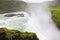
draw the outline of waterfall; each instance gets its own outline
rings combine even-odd
[[[27,2],[28,6],[25,11],[29,14],[30,18],[28,19],[30,19],[26,25],[27,27],[26,26],[26,31],[31,32],[35,32],[36,33],[38,38],[40,39],[38,40],[60,40],[60,33],[58,29],[57,29],[55,24],[54,23],[51,18],[51,13],[48,9],[49,8],[48,6],[48,5],[44,4],[46,3],[28,3]],[[35,0],[37,1],[39,0]],[[47,7],[48,7],[48,8],[45,8]]]
[[[5,27],[9,29],[16,29],[16,30],[20,30],[21,31],[33,32],[36,33],[37,36],[39,38],[39,40],[60,40],[60,33],[59,30],[56,28],[56,26],[52,20],[51,18],[51,12],[48,9],[49,8],[49,4],[48,3],[50,3],[49,2],[45,4],[44,2],[49,1],[49,0],[47,0],[45,1],[45,0],[22,0],[25,1],[27,3],[28,7],[25,9],[25,12],[22,13],[25,15],[25,17],[19,17],[20,15],[17,14],[20,14],[21,12],[12,12],[12,14],[14,14],[15,16],[12,16],[12,17],[5,17],[5,15],[7,15],[7,13],[4,14],[0,14],[0,24],[1,26],[0,26],[0,29],[1,27]],[[48,4],[47,6],[46,4]],[[11,13],[10,14],[8,13],[10,15]],[[52,0],[51,1],[52,1]],[[18,16],[17,15],[18,15]]]

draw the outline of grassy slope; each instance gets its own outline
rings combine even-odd
[[[57,27],[60,31],[60,4],[57,5],[53,8],[51,8],[52,17],[53,21],[57,24]]]
[[[36,35],[35,33],[27,32],[22,32],[15,30],[9,30],[5,28],[0,28],[0,40],[39,40]]]
[[[9,1],[0,0],[0,14],[5,13],[14,12],[19,11],[23,11],[21,10],[25,11],[24,10],[27,6],[27,4],[25,2],[21,1],[11,1],[13,0]]]

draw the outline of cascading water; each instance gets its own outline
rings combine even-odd
[[[30,4],[32,3],[28,4],[28,8],[25,10],[29,13],[31,13],[30,21],[28,21],[27,25],[28,23],[27,27],[27,31],[34,32],[36,33],[39,38],[39,39],[44,40],[60,40],[60,35],[58,30],[51,19],[51,14],[49,10],[48,12],[48,10],[44,8],[44,6],[38,3],[35,4],[35,3]],[[29,28],[29,26],[30,26],[30,27]]]
[[[48,7],[48,5],[45,4],[44,2],[43,3],[29,3],[29,1],[26,1],[26,0],[25,1],[28,2],[28,6],[25,11],[31,14],[29,14],[30,15],[30,19],[27,24],[26,24],[27,26],[26,28],[27,28],[27,31],[30,31],[30,32],[35,32],[40,40],[60,40],[60,33],[58,29],[56,28],[56,25],[53,22],[51,18],[51,14],[50,11],[48,10],[48,8],[45,7]],[[38,1],[38,0],[35,1]],[[35,0],[33,2],[34,2]],[[30,1],[31,2],[31,1]]]
[[[12,12],[10,13],[0,14],[0,28],[5,27],[9,29],[14,29],[18,30],[23,31],[26,29],[25,26],[25,24],[28,20],[28,16],[26,12]],[[15,16],[11,16],[13,14]],[[10,18],[9,16],[10,15]]]

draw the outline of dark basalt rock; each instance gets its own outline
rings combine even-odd
[[[7,14],[3,16],[8,17],[16,16],[16,14]]]
[[[24,14],[16,14],[12,13],[14,14],[7,14],[3,16],[7,17],[11,17],[15,16],[20,17],[24,17]]]

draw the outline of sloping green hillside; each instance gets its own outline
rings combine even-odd
[[[26,3],[22,1],[10,0],[11,1],[7,0],[0,0],[0,14],[5,13],[14,12],[19,11],[23,11],[21,10],[25,11],[24,10],[27,6],[27,4]]]
[[[57,24],[57,27],[60,31],[60,4],[58,4],[53,8],[51,8],[52,17],[53,21]]]
[[[15,30],[9,30],[5,28],[0,28],[0,40],[39,40],[36,35],[35,33],[27,32],[22,32]]]

